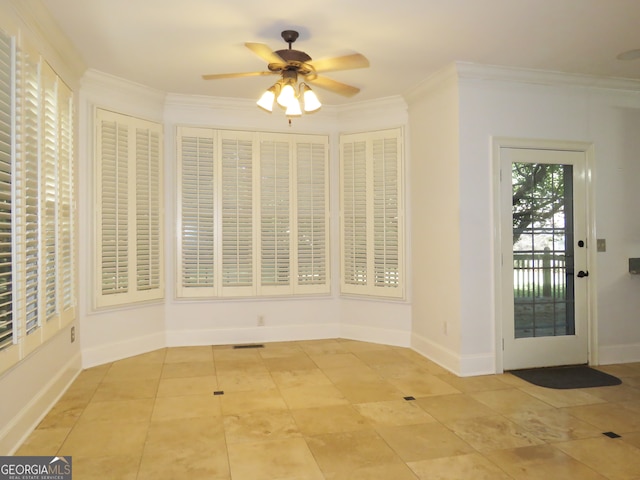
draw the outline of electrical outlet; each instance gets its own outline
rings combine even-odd
[[[265,326],[265,322],[264,317],[263,315],[259,315],[257,321],[257,325],[260,326]]]
[[[70,337],[71,343],[74,343],[75,341],[76,336],[75,333],[75,326],[72,326],[70,330]]]
[[[443,324],[443,331],[444,335],[448,335],[448,325],[446,321],[444,321]]]

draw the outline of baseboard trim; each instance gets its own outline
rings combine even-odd
[[[460,356],[460,376],[464,377],[495,374],[496,373],[495,356],[491,353],[486,354],[464,355]]]
[[[608,346],[600,346],[598,349],[598,363],[601,365],[630,363],[635,362],[640,362],[640,343],[628,344]]]
[[[340,327],[340,337],[346,339],[402,347],[411,347],[411,332],[406,331],[396,330],[367,326],[343,324]]]
[[[177,346],[220,345],[231,345],[255,343],[284,342],[289,341],[337,338],[340,333],[340,326],[336,324],[325,324],[321,325],[292,325],[270,326],[230,329],[174,330],[166,331],[166,346],[170,347]]]
[[[418,353],[449,371],[457,375],[460,375],[460,359],[456,352],[435,343],[422,336],[412,332],[411,339],[411,348]]]
[[[495,374],[495,359],[493,354],[459,355],[455,352],[431,341],[422,336],[413,333],[411,337],[411,348],[418,353],[458,376],[462,377],[466,377],[491,374]]]
[[[82,358],[79,352],[68,360],[65,364],[49,382],[42,386],[40,390],[0,432],[0,455],[13,455],[67,390],[82,370]]]
[[[98,347],[88,348],[82,350],[82,362],[83,368],[88,368],[119,360],[166,347],[165,333],[161,332],[145,336],[132,338],[119,342],[102,345]]]

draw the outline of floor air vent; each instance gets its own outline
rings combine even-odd
[[[247,349],[264,348],[264,345],[262,344],[247,344],[243,345],[236,345],[232,347],[235,349]]]

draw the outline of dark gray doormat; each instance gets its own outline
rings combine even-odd
[[[623,382],[616,377],[606,373],[584,365],[576,366],[551,367],[510,371],[510,373],[528,382],[539,386],[556,389],[567,389],[586,388],[619,385]]]

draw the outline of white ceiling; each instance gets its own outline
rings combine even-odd
[[[370,60],[370,68],[327,73],[327,77],[361,88],[361,92],[350,99],[316,88],[322,101],[328,104],[341,104],[402,94],[453,61],[530,68],[608,77],[640,79],[640,59],[625,62],[615,57],[622,52],[640,48],[640,0],[291,0],[286,2],[277,0],[41,0],[79,51],[88,67],[167,92],[254,99],[273,82],[268,76],[204,81],[201,74],[260,71],[266,70],[266,63],[245,47],[244,42],[265,43],[274,50],[287,48],[279,33],[286,29],[298,30],[301,36],[293,46],[317,59],[359,52]]]

